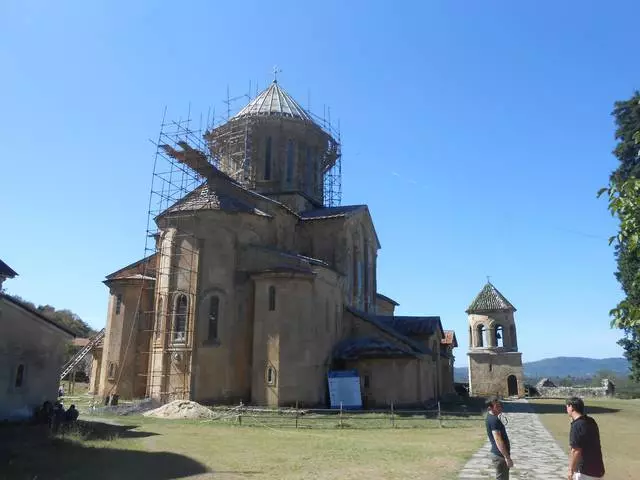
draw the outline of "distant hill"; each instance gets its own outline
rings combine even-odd
[[[605,370],[613,372],[618,375],[623,376],[629,374],[629,362],[624,358],[613,358],[597,359],[578,357],[555,357],[532,362],[528,362],[524,364],[524,376],[530,378],[555,377],[587,377],[595,375],[597,372]],[[468,382],[468,374],[467,367],[457,367],[454,372],[454,378],[456,382]]]

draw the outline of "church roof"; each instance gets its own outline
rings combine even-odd
[[[4,262],[0,259],[0,275],[4,276],[8,278],[12,278],[18,275],[15,271]]]
[[[354,360],[362,358],[383,358],[406,357],[416,357],[417,353],[413,349],[408,346],[400,344],[393,344],[383,339],[374,337],[359,337],[357,338],[349,338],[342,341],[336,345],[333,351],[333,357],[345,360]]]
[[[263,91],[232,118],[240,118],[248,116],[274,116],[294,118],[310,122],[314,122],[309,113],[304,110],[285,90],[281,88],[277,81],[274,81],[268,88]]]
[[[269,216],[268,214],[260,210],[255,206],[242,199],[235,197],[228,193],[217,192],[212,189],[208,183],[204,183],[163,212],[162,215],[167,214],[184,211],[209,210],[220,210],[232,212],[238,212],[251,213],[264,216]]]
[[[466,311],[466,313],[476,313],[505,310],[516,311],[515,307],[509,302],[489,281],[487,283],[473,301]]]
[[[345,205],[347,206],[327,207],[304,211],[299,214],[303,220],[310,220],[334,218],[345,217],[358,211],[366,209],[367,205]]]
[[[377,316],[378,320],[387,324],[397,331],[408,337],[419,335],[433,335],[439,327],[442,332],[442,326],[440,316],[429,316],[425,317],[409,316],[382,316]]]

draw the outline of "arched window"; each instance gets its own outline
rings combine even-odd
[[[219,308],[220,302],[219,296],[215,295],[210,297],[209,301],[208,322],[208,340],[212,341],[218,339]]]
[[[115,314],[118,315],[121,313],[122,300],[123,298],[122,294],[117,294],[116,299],[116,303]]]
[[[287,143],[286,158],[286,171],[285,182],[289,185],[293,182],[294,166],[294,157],[295,153],[294,146],[294,141],[290,139]]]
[[[267,384],[272,386],[276,384],[276,374],[275,370],[272,366],[268,366],[267,369],[266,376]]]
[[[188,301],[186,295],[180,294],[176,300],[174,315],[174,325],[173,340],[176,342],[184,342],[186,339],[186,332],[188,308]]]
[[[275,286],[270,286],[268,291],[269,303],[269,311],[275,311],[276,307],[276,291]]]
[[[25,365],[21,364],[17,366],[15,382],[15,387],[18,388],[22,387],[24,378],[24,366]]]
[[[469,327],[469,343],[469,347],[471,347],[473,346],[472,337],[472,329],[470,325]]]
[[[501,325],[497,325],[495,328],[495,346],[498,347],[504,347],[504,329]]]
[[[485,328],[484,325],[480,324],[476,327],[476,347],[483,347],[484,345]]]
[[[271,171],[272,163],[271,165],[272,147],[272,139],[269,135],[266,140],[265,147],[264,170],[264,180],[271,180]]]

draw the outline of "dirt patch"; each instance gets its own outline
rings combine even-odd
[[[196,402],[185,400],[176,400],[158,408],[143,413],[144,416],[169,419],[209,419],[215,416],[213,412],[208,408],[203,406]]]

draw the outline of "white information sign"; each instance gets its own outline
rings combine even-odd
[[[360,379],[356,370],[348,370],[344,371],[332,371],[328,373],[328,382],[331,408],[340,408],[341,404],[343,409],[358,409],[362,408],[362,402],[360,386]]]

